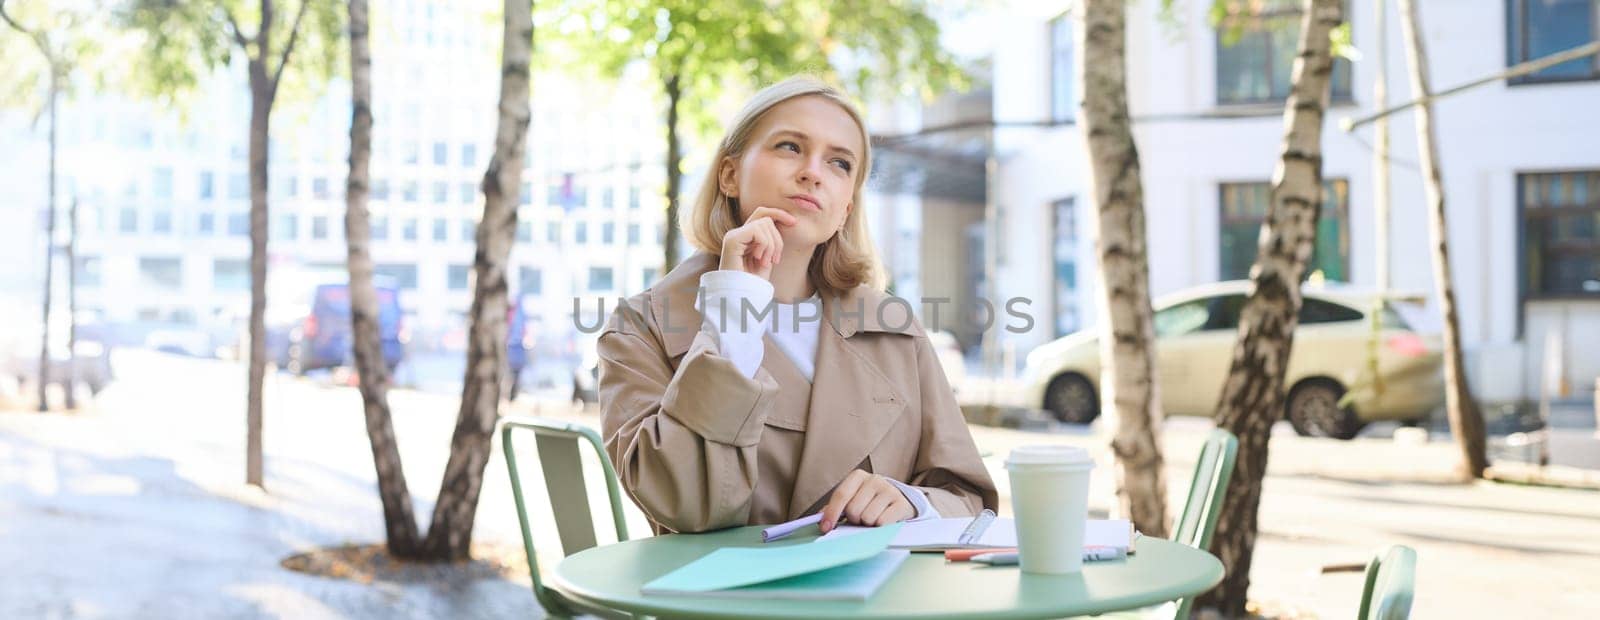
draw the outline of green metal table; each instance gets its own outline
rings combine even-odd
[[[796,601],[642,595],[640,586],[721,547],[761,547],[759,525],[704,534],[658,536],[592,548],[570,556],[558,564],[548,585],[580,604],[637,614],[665,617],[735,618],[1044,618],[1097,614],[1149,606],[1201,593],[1218,583],[1224,574],[1221,562],[1206,552],[1166,540],[1143,537],[1136,543],[1136,553],[1126,560],[1088,563],[1080,574],[1060,576],[1023,574],[1016,566],[998,567],[967,563],[948,563],[938,553],[913,553],[892,578],[867,601]],[[816,538],[815,534],[777,542],[771,545],[805,544]]]

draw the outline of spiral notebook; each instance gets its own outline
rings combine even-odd
[[[932,519],[902,523],[899,530],[889,543],[890,549],[904,549],[916,552],[930,552],[957,549],[1005,549],[1018,547],[1015,524],[1011,518],[998,518],[986,519],[975,517]],[[1134,538],[1134,529],[1128,520],[1091,520],[1086,521],[1084,544],[1088,547],[1101,547],[1129,552]],[[871,531],[879,528],[855,526],[841,526],[816,540],[821,542]],[[964,543],[963,534],[970,528],[976,533]]]

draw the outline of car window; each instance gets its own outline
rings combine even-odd
[[[1209,321],[1211,313],[1208,308],[1212,300],[1208,298],[1186,302],[1160,310],[1154,313],[1153,321],[1157,337],[1169,337],[1187,334],[1202,329]]]
[[[1237,331],[1239,322],[1241,310],[1245,302],[1245,295],[1228,295],[1212,298],[1211,302],[1209,319],[1203,329],[1208,330],[1220,330]]]
[[[1312,324],[1363,320],[1364,316],[1362,312],[1346,306],[1326,301],[1309,298],[1303,298],[1298,320],[1300,324]]]

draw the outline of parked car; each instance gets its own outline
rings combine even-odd
[[[1442,348],[1438,334],[1417,332],[1401,314],[1415,311],[1421,297],[1388,295],[1384,297],[1379,316],[1377,365],[1383,391],[1376,391],[1366,371],[1371,330],[1369,317],[1380,297],[1375,293],[1342,286],[1306,286],[1285,381],[1287,393],[1285,415],[1298,434],[1350,439],[1369,422],[1379,420],[1415,421],[1426,416],[1443,401]],[[1153,304],[1161,407],[1170,415],[1211,416],[1231,363],[1239,319],[1249,282],[1231,281],[1197,287],[1160,298]],[[1084,330],[1038,347],[1028,355],[1024,377],[1027,402],[1036,403],[1063,422],[1088,423],[1100,413],[1100,364],[1096,330]],[[1349,407],[1337,406],[1348,390],[1355,391]]]
[[[69,354],[67,317],[65,312],[52,316],[49,355],[50,359],[49,370],[51,383],[64,384],[73,368],[76,372],[70,375],[74,381],[87,387],[95,396],[112,382],[113,374],[110,359],[112,347],[105,325],[84,315],[79,318],[76,327],[76,340],[72,349],[76,355]],[[40,331],[36,322],[22,324],[8,334],[11,338],[5,343],[6,353],[3,363],[3,372],[24,384],[37,384],[40,355]]]
[[[350,357],[353,346],[348,285],[343,282],[312,284],[308,298],[295,296],[298,291],[289,291],[290,298],[282,301],[277,308],[268,308],[267,335],[268,357],[290,372],[303,375],[309,371],[343,365]],[[409,338],[405,328],[397,288],[387,282],[380,282],[375,277],[375,288],[378,305],[378,324],[384,362],[392,376],[404,356],[405,345]]]

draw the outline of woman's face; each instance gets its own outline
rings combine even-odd
[[[738,199],[742,222],[758,207],[773,207],[793,214],[799,222],[795,227],[779,226],[787,249],[808,248],[825,242],[841,227],[851,209],[860,156],[864,149],[857,124],[845,110],[827,98],[812,95],[793,98],[770,108],[756,124],[744,153],[738,157],[725,160],[719,174],[720,189],[727,195]]]

